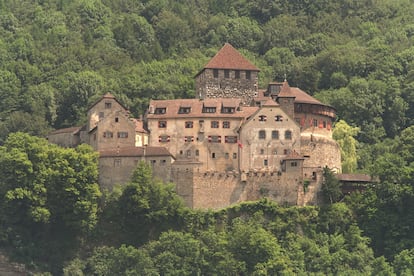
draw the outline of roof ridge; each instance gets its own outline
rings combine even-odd
[[[225,43],[224,45],[215,55],[204,67],[204,69],[235,69],[242,70],[261,71],[247,59],[229,43]]]

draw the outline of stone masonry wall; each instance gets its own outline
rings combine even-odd
[[[301,178],[287,173],[281,174],[277,172],[264,171],[262,172],[251,172],[241,175],[235,172],[206,172],[202,173],[196,172],[190,169],[176,169],[172,175],[173,181],[176,185],[177,192],[184,200],[189,207],[196,208],[209,208],[216,209],[228,207],[230,205],[245,201],[257,200],[264,197],[267,197],[281,204],[297,205],[298,201],[298,193],[302,188],[302,183]]]
[[[196,77],[196,98],[241,98],[244,105],[250,103],[251,99],[257,96],[258,84],[258,75],[256,71],[250,71],[250,79],[246,79],[246,71],[240,70],[240,78],[235,78],[235,70],[229,70],[229,78],[224,78],[224,70],[219,70],[218,78],[214,78],[213,73],[213,69],[206,69]]]

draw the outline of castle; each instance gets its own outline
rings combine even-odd
[[[50,142],[69,147],[87,143],[100,153],[99,164],[99,185],[110,190],[113,185],[127,182],[140,159],[149,162],[153,168],[154,177],[175,183],[177,192],[191,208],[222,208],[238,202],[267,197],[282,204],[299,205],[318,204],[322,179],[322,170],[326,166],[340,173],[341,159],[339,146],[332,138],[332,125],[335,119],[335,108],[320,102],[298,88],[289,86],[287,81],[270,83],[265,91],[258,88],[258,75],[261,71],[227,42],[195,77],[196,99],[151,100],[143,120],[131,118],[127,109],[115,97],[108,93],[89,108],[87,116],[88,120],[86,126],[53,131],[48,137]]]

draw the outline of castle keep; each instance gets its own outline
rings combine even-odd
[[[110,189],[113,185],[127,182],[138,161],[143,160],[151,163],[155,176],[175,183],[177,192],[191,208],[222,208],[238,202],[266,197],[283,204],[298,205],[317,204],[322,178],[322,169],[326,166],[339,172],[341,167],[340,152],[338,145],[332,138],[332,125],[335,119],[335,109],[320,102],[298,88],[290,87],[287,81],[270,83],[265,91],[258,88],[258,69],[229,44],[225,44],[222,48],[195,77],[197,99],[151,100],[143,121],[129,117],[128,110],[110,94],[105,95],[88,110],[88,124],[84,127],[58,130],[49,135],[49,141],[66,146],[74,146],[80,143],[87,143],[100,153],[100,185]]]

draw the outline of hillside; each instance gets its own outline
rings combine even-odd
[[[204,271],[219,275],[227,274],[260,275],[279,273],[339,273],[399,275],[412,273],[414,260],[413,208],[414,196],[414,2],[409,0],[343,0],[337,1],[197,0],[0,0],[0,165],[0,243],[13,259],[40,271],[94,274],[121,275],[141,268],[141,274],[173,273],[189,276]],[[87,108],[106,92],[112,92],[137,118],[144,113],[150,99],[194,98],[194,77],[206,63],[227,41],[260,68],[259,83],[263,89],[271,81],[287,79],[291,86],[298,87],[337,110],[336,138],[341,146],[344,171],[369,173],[379,179],[379,184],[364,193],[336,199],[343,202],[308,208],[285,208],[266,201],[245,204],[219,211],[193,212],[183,207],[170,188],[150,182],[145,167],[127,187],[113,192],[100,191],[96,184],[96,156],[87,148],[64,150],[48,146],[42,138],[53,129],[85,124]]]

